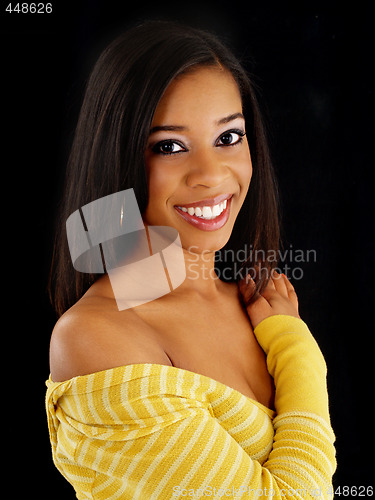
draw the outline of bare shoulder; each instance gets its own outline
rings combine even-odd
[[[112,302],[105,298],[95,297],[90,297],[82,299],[59,318],[52,332],[50,348],[50,368],[52,380],[56,382],[66,380],[79,375],[84,375],[128,364],[145,363],[171,364],[168,357],[160,345],[153,329],[132,309],[120,312],[114,307]]]

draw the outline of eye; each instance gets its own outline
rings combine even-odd
[[[245,134],[245,132],[240,130],[230,130],[221,135],[216,143],[217,146],[231,146],[241,143]]]
[[[153,145],[152,151],[157,154],[168,155],[169,155],[185,151],[187,150],[181,145],[175,141],[170,140],[166,140],[164,141],[158,142],[154,147]]]

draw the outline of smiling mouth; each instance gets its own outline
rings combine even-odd
[[[188,215],[199,217],[206,220],[211,220],[217,217],[226,209],[227,205],[227,200],[225,200],[218,204],[211,206],[201,206],[193,207],[177,206],[180,210],[184,212],[190,214]]]
[[[215,198],[205,200],[185,205],[177,205],[174,207],[181,217],[186,221],[201,230],[210,231],[218,229],[224,226],[227,221],[229,216],[232,194],[225,195],[222,195]]]

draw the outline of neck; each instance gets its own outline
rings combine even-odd
[[[188,293],[198,295],[202,297],[212,298],[222,290],[223,282],[218,277],[215,271],[215,251],[206,251],[202,253],[195,253],[189,250],[183,249],[186,271],[186,278],[180,287],[176,290],[180,293]]]
[[[192,246],[186,247],[182,247],[179,239],[177,243],[175,231],[171,228],[163,227],[146,226],[146,230],[150,254],[154,254],[161,251],[166,252],[165,259],[166,269],[170,269],[175,277],[181,276],[184,281],[173,290],[172,295],[180,296],[183,294],[195,295],[198,297],[212,299],[219,292],[223,290],[224,283],[219,278],[215,272],[215,250],[205,250],[197,244]],[[181,266],[185,265],[185,279],[181,274]],[[172,285],[171,280],[169,282],[170,288]],[[155,283],[156,289],[159,283]]]

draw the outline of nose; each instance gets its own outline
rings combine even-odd
[[[196,152],[190,159],[191,160],[188,174],[186,180],[187,185],[194,188],[200,186],[211,188],[219,186],[227,180],[231,175],[230,165],[221,157],[219,152],[201,149],[201,150]]]

